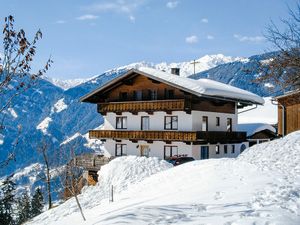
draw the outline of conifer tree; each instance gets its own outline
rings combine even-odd
[[[12,181],[12,176],[14,175],[11,175],[6,178],[0,187],[1,187],[0,192],[0,224],[7,225],[13,225],[15,224],[13,207],[15,195],[16,184]]]
[[[21,224],[28,220],[28,219],[32,217],[30,217],[31,213],[31,209],[30,198],[26,190],[18,200],[17,210],[18,216],[17,220],[17,224]]]
[[[38,188],[36,189],[31,201],[31,209],[30,216],[31,218],[36,216],[42,213],[44,205],[43,199],[43,195],[40,188]]]

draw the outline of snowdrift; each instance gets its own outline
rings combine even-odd
[[[116,159],[102,169],[99,175],[104,182],[93,188],[88,188],[80,197],[87,220],[83,222],[73,200],[68,201],[55,209],[45,212],[28,224],[75,224],[179,224],[280,224],[289,225],[300,224],[300,132],[295,132],[282,139],[258,145],[248,149],[238,159],[215,159],[196,161],[168,169],[170,165],[152,158],[127,157]],[[112,184],[116,185],[117,194],[113,203],[109,203],[107,199],[99,199],[103,190]]]

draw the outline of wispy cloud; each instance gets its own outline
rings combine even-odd
[[[198,42],[198,37],[196,35],[192,35],[185,38],[186,43],[190,44],[194,44]]]
[[[132,23],[134,23],[136,19],[135,16],[131,15],[130,14],[129,19]]]
[[[102,13],[117,13],[124,14],[128,17],[130,21],[134,23],[136,19],[135,15],[134,17],[134,12],[146,2],[146,0],[106,0],[99,2],[89,5],[82,7],[83,10],[89,13],[96,13],[94,14]]]
[[[265,37],[261,36],[244,36],[239,34],[235,34],[232,36],[238,40],[238,41],[243,42],[251,42],[258,43],[263,42],[265,41]]]
[[[64,20],[58,20],[54,23],[59,24],[65,24],[67,22]]]
[[[96,15],[90,14],[86,14],[81,16],[80,16],[75,19],[80,20],[94,20],[98,18],[98,16]]]
[[[206,38],[208,40],[213,40],[215,37],[212,35],[207,35]]]
[[[177,7],[179,3],[178,1],[169,1],[168,3],[167,1],[166,7],[170,9],[173,9]]]
[[[207,18],[202,18],[201,21],[203,23],[208,23],[209,22]]]

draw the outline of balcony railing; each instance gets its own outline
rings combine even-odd
[[[210,143],[234,143],[241,142],[246,140],[246,132],[230,132],[210,131],[204,132],[206,131],[143,131],[105,130],[90,130],[89,133],[89,137],[93,139],[114,139],[119,140],[123,139],[134,140],[159,141],[178,141],[189,142]]]
[[[102,114],[106,114],[108,112],[116,112],[114,113],[128,112],[135,113],[142,112],[169,111],[189,111],[191,108],[189,101],[188,101],[184,99],[176,99],[172,100],[161,100],[139,101],[117,102],[101,103],[97,103],[97,108],[98,112]]]

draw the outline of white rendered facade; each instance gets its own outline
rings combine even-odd
[[[208,131],[227,131],[227,120],[229,117],[232,121],[232,131],[236,131],[237,121],[237,114],[221,113],[201,111],[193,111],[189,114],[183,111],[173,111],[170,115],[165,112],[154,112],[152,115],[145,112],[139,112],[136,116],[128,112],[124,112],[120,115],[110,112],[104,116],[104,123],[103,130],[119,130],[116,127],[116,117],[126,117],[126,128],[120,130],[126,130],[131,131],[142,130],[141,121],[143,117],[149,117],[149,130],[160,131],[165,131],[165,117],[173,116],[177,116],[178,120],[178,125],[176,131],[203,131],[203,117],[208,117]],[[107,139],[104,144],[104,148],[111,156],[130,155],[143,155],[157,157],[162,159],[167,158],[170,156],[178,155],[185,155],[193,157],[196,159],[201,159],[201,147],[207,146],[209,150],[208,157],[211,158],[235,157],[240,154],[241,148],[248,147],[248,142],[226,144],[209,144],[200,145],[188,144],[184,142],[175,142],[167,143],[163,141],[154,141],[150,143],[146,141],[141,141],[133,142],[129,140],[119,140]],[[121,152],[117,152],[121,145],[126,145]],[[146,148],[148,149],[146,153],[142,153],[141,148]],[[170,151],[168,150],[168,146],[172,146],[172,155],[170,155]],[[216,124],[217,117],[219,117],[219,125]],[[218,154],[216,148],[219,148]]]

